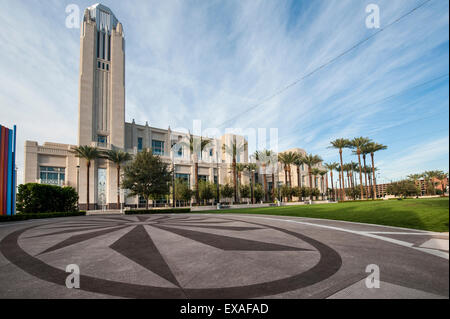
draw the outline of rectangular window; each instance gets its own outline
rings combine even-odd
[[[201,181],[201,180],[206,182],[207,180],[208,182],[208,176],[204,175],[199,175],[199,181]]]
[[[98,145],[98,146],[105,147],[107,146],[107,137],[102,135],[99,135],[97,139]]]
[[[102,63],[102,68],[104,71],[105,67],[105,63]]]
[[[106,64],[106,70],[109,71],[109,64]]]
[[[111,35],[108,35],[108,55],[107,60],[110,61],[111,59],[111,52],[110,54],[111,48]]]
[[[102,49],[102,59],[105,59],[105,53],[106,49],[105,40],[105,34],[106,33],[102,32],[102,45],[103,43],[102,47],[103,51]]]
[[[152,140],[152,151],[154,155],[159,155],[163,156],[164,154],[164,141],[162,141]]]
[[[41,166],[40,169],[40,183],[42,184],[57,185],[61,186],[64,185],[65,177],[65,168],[55,167],[51,167]]]
[[[175,175],[176,179],[182,180],[184,182],[188,185],[190,184],[190,175],[188,174],[177,174]]]
[[[210,149],[209,152],[209,156],[212,157],[213,155],[213,149]]]
[[[139,137],[137,143],[137,145],[138,151],[142,151],[143,149],[143,138]]]
[[[97,30],[96,36],[97,34],[97,58],[100,58],[100,34]]]
[[[99,70],[101,67],[101,63],[102,62],[98,61],[98,66]]]

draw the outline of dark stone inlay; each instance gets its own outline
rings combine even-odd
[[[144,222],[148,220],[150,217],[151,216],[142,216],[138,215],[137,217],[136,215],[137,219],[141,222]]]
[[[28,237],[26,237],[26,239],[37,238],[48,236],[63,234],[70,233],[86,231],[93,230],[108,228],[115,227],[113,226],[98,226],[96,227],[82,228],[72,229],[61,231],[50,233],[42,234],[34,236]]]
[[[144,226],[136,226],[135,228],[123,236],[110,246],[110,248],[121,254],[131,260],[177,286],[180,286],[177,280],[173,274],[170,268],[154,243],[151,237],[145,229]]]
[[[67,239],[56,244],[50,247],[44,251],[39,254],[37,256],[50,252],[70,246],[90,239],[110,233],[127,227],[129,226],[116,226],[118,227],[111,228],[104,230],[93,232],[85,233],[77,235],[72,236]]]
[[[287,278],[251,285],[222,288],[196,289],[186,289],[149,286],[112,281],[81,275],[81,290],[97,293],[127,298],[149,298],[153,299],[182,298],[205,298],[236,299],[255,298],[274,295],[306,287],[327,279],[338,271],[342,264],[342,260],[338,253],[330,247],[302,234],[267,225],[229,219],[230,220],[259,226],[278,231],[290,235],[311,245],[320,252],[320,259],[318,263],[307,271]],[[0,242],[0,251],[10,262],[31,275],[43,280],[57,284],[64,287],[67,273],[60,269],[53,267],[30,255],[22,249],[18,243],[19,236],[28,231],[41,225],[38,225],[16,231],[6,236]]]
[[[243,231],[260,230],[265,228],[256,227],[234,226],[220,226],[208,225],[188,224],[182,224],[168,223],[163,224],[167,226],[189,227],[201,228],[210,229],[224,230],[239,231]]]
[[[276,244],[262,242],[226,236],[183,229],[162,226],[160,225],[152,225],[155,227],[187,238],[213,247],[227,251],[311,251],[306,249]]]

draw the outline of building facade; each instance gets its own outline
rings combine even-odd
[[[138,124],[134,120],[130,123],[125,122],[125,40],[123,26],[108,7],[97,4],[85,10],[81,28],[80,43],[79,103],[78,114],[78,145],[95,146],[102,150],[121,149],[133,154],[146,149],[151,149],[153,153],[160,156],[165,161],[174,165],[175,177],[186,180],[192,188],[194,184],[194,169],[193,160],[198,161],[198,171],[199,179],[222,184],[232,183],[232,155],[222,149],[222,144],[246,143],[245,137],[227,134],[217,138],[212,138],[209,147],[202,152],[191,154],[188,142],[188,132],[173,132],[170,128],[164,129]],[[83,159],[76,158],[71,149],[77,146],[45,142],[42,146],[33,141],[25,141],[25,162],[24,183],[41,183],[74,187],[79,193],[80,208],[87,209],[87,165]],[[116,200],[118,192],[122,192],[122,201],[130,206],[144,205],[139,198],[128,198],[125,191],[117,189],[117,170],[113,164],[104,159],[97,159],[90,164],[90,209],[117,208]],[[293,186],[297,185],[299,177],[301,185],[308,185],[307,170],[303,167],[300,175],[293,178]],[[237,157],[237,162],[246,163],[250,157],[246,146]],[[281,171],[277,176],[279,182],[283,181],[284,176]],[[249,177],[244,175],[242,183],[248,183]],[[307,153],[303,150],[295,149],[301,153]]]

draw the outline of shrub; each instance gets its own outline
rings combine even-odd
[[[191,208],[169,208],[167,209],[159,209],[139,210],[129,210],[125,211],[125,214],[128,215],[150,214],[160,214],[165,213],[163,214],[169,213],[173,214],[178,213],[187,213],[191,212]]]
[[[19,185],[17,197],[17,210],[23,213],[31,214],[57,212],[77,212],[77,207],[78,195],[73,187],[63,187],[33,183]]]
[[[254,195],[256,203],[257,202],[261,201],[264,197],[264,192],[263,188],[261,184],[255,184],[254,191]]]
[[[32,214],[18,213],[17,215],[7,216],[0,216],[0,222],[7,222],[20,221],[32,219],[38,219],[53,218],[66,217],[83,216],[87,215],[85,211],[79,211],[75,212],[66,212],[58,213],[60,212],[44,213]]]

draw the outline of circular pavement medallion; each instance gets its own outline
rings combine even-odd
[[[80,290],[120,297],[133,298],[255,298],[274,295],[303,288],[325,280],[340,269],[342,261],[338,253],[328,246],[302,234],[282,228],[225,217],[214,216],[160,215],[83,218],[25,228],[11,233],[0,242],[0,252],[16,266],[37,278],[63,286],[68,275],[62,266],[82,261],[80,283]],[[125,278],[139,278],[138,282]],[[102,276],[102,270],[108,274]]]

